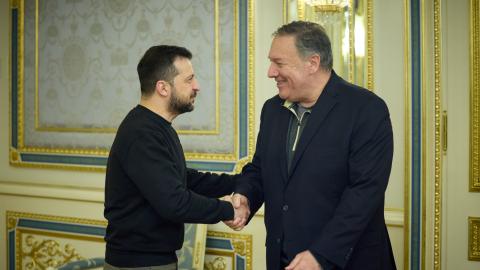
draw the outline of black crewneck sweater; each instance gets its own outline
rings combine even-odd
[[[168,264],[177,261],[175,251],[182,247],[184,232],[184,223],[205,223],[210,224],[233,219],[234,212],[230,203],[216,198],[232,193],[236,181],[234,177],[225,174],[219,175],[208,173],[202,173],[186,167],[184,154],[177,134],[169,122],[143,106],[139,105],[130,111],[119,127],[108,158],[105,188],[105,207],[104,214],[108,222],[106,233],[106,262],[117,267],[141,267]]]

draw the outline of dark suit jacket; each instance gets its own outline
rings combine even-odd
[[[241,185],[235,191],[248,197],[253,214],[265,202],[265,222],[267,233],[266,245],[267,249],[267,268],[275,270],[279,269],[282,246],[289,260],[293,259],[298,253],[308,249],[318,260],[325,259],[342,269],[357,269],[361,270],[382,269],[396,269],[384,217],[384,196],[390,174],[393,151],[393,138],[388,109],[384,101],[371,92],[347,82],[333,73],[320,97],[312,109],[308,122],[299,140],[291,166],[290,174],[287,173],[286,140],[289,121],[292,113],[283,105],[284,101],[277,96],[273,97],[264,104],[261,115],[261,121],[255,154],[252,161],[243,168]]]

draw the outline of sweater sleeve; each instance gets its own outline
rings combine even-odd
[[[235,185],[237,176],[225,174],[221,174],[209,173],[210,172],[203,173],[193,169],[187,169],[187,187],[195,192],[204,196],[218,198],[232,193]]]
[[[229,220],[233,219],[234,213],[233,207],[229,202],[221,201],[215,198],[208,198],[198,194],[187,188],[183,181],[182,176],[179,171],[178,166],[185,166],[174,161],[173,154],[169,150],[166,140],[158,134],[147,134],[133,142],[124,161],[127,174],[130,177],[145,199],[162,218],[175,222],[194,223],[203,223],[212,224],[224,220]]]

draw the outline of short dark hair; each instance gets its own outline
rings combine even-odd
[[[320,55],[321,66],[327,70],[331,70],[333,66],[333,59],[330,39],[322,26],[316,23],[304,21],[294,21],[284,25],[277,29],[273,34],[274,37],[281,36],[295,36],[295,44],[299,53],[302,57],[306,57],[316,53]]]
[[[174,61],[179,57],[191,59],[192,55],[190,51],[184,47],[165,45],[151,46],[145,53],[137,65],[137,70],[140,82],[142,96],[150,96],[154,91],[157,81],[164,80],[173,84],[173,80],[176,75],[178,75],[178,71],[174,65]]]

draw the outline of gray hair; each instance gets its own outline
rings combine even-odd
[[[304,58],[313,54],[320,54],[321,67],[326,70],[332,70],[333,64],[333,58],[330,40],[323,27],[316,23],[304,21],[294,21],[284,25],[277,29],[273,34],[274,37],[283,36],[295,36],[295,44],[299,54]]]

